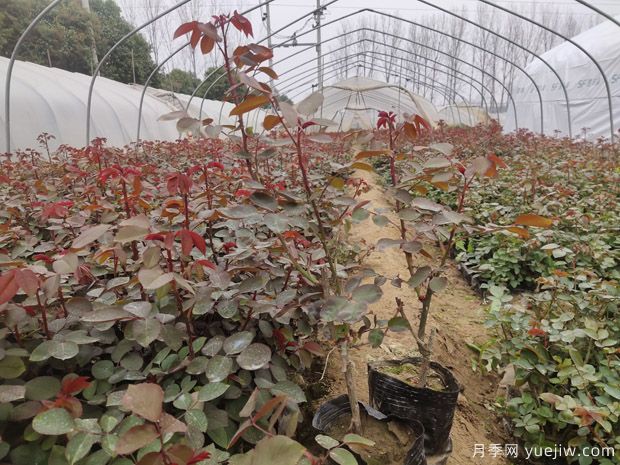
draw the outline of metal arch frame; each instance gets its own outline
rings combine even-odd
[[[539,55],[521,44],[498,33],[476,22],[442,7],[436,5],[428,0],[417,0],[421,3],[425,4],[457,18],[483,30],[512,44],[536,57],[549,68],[558,80],[564,93],[567,106],[569,137],[572,138],[572,120],[570,112],[570,102],[565,84],[553,66],[552,66],[543,58]],[[542,129],[540,133],[544,134],[544,116],[541,120]],[[542,104],[541,106],[541,114],[542,112]]]
[[[620,22],[617,20],[611,15],[605,12],[584,0],[575,0],[575,1],[584,6],[594,11],[620,27]]]
[[[37,15],[30,23],[20,36],[17,41],[12,51],[7,69],[5,87],[5,125],[6,147],[7,152],[11,152],[10,137],[11,139],[10,116],[10,97],[12,73],[17,54],[24,40],[29,34],[45,16],[63,0],[54,0]]]
[[[442,95],[449,104],[451,103],[456,106],[458,105],[455,98],[451,98],[447,90],[445,93],[439,91],[440,89],[429,83],[425,80],[418,80],[422,85]],[[360,52],[356,55],[357,61],[354,62],[354,66],[349,66],[344,70],[348,72],[351,68],[366,67],[364,62],[360,61],[360,56],[366,58],[365,52]],[[382,99],[378,97],[371,97],[374,99],[379,101],[383,100],[387,103],[400,105],[400,102],[392,98],[386,98]],[[455,95],[459,97],[466,105],[468,102],[461,93],[454,91]],[[397,87],[401,93],[409,90],[404,86],[395,85],[391,87]],[[375,68],[386,72],[390,70],[384,65],[380,65]],[[313,81],[305,81],[305,82],[294,88],[311,83]],[[449,89],[445,84],[441,84],[443,89]],[[345,98],[345,97],[338,99],[334,102],[339,102]],[[304,91],[294,94],[295,97],[301,94]],[[486,106],[486,101],[483,96],[484,105]],[[331,87],[338,88],[334,86],[325,86],[325,88]],[[385,64],[385,59],[380,58]],[[480,93],[482,92],[478,89],[475,89]],[[411,79],[406,78],[406,82]],[[342,61],[342,58],[336,61]],[[353,90],[350,94],[354,94]],[[459,114],[459,122],[461,118]],[[443,70],[437,70],[443,72]],[[418,75],[422,75],[419,72]],[[350,100],[351,95],[349,95]],[[469,111],[471,117],[471,112]]]
[[[472,42],[423,24],[387,13],[382,12],[369,8],[364,8],[326,23],[322,23],[319,27],[327,26],[359,14],[366,12],[372,13],[414,25],[441,35],[446,36],[475,48],[494,56],[510,64],[523,73],[531,82],[538,96],[541,118],[541,133],[544,133],[543,101],[540,89],[533,76],[522,67],[513,61],[497,53],[487,50],[480,46]],[[307,31],[297,35],[298,38],[314,31]],[[291,41],[292,39],[287,40],[273,47],[281,46]],[[568,94],[565,94],[568,108],[569,104]],[[569,119],[569,127],[572,126]]]
[[[468,78],[474,80],[471,77],[445,64],[428,59],[440,65],[444,66],[449,70],[455,73],[454,77],[468,84],[480,94],[482,100],[482,104],[486,107],[487,113],[489,109],[488,105],[482,91],[474,86],[473,83],[459,76],[456,76],[456,73],[462,74]],[[388,54],[375,51],[362,51],[353,56],[358,56],[376,55],[385,62],[385,59],[380,57],[388,56]],[[371,39],[362,39],[349,45],[353,45],[364,42]],[[449,75],[451,74],[449,72],[442,69],[437,69],[436,71]],[[294,90],[295,89],[312,81],[308,81],[300,84],[295,83],[298,87],[292,87]],[[289,85],[281,89],[282,90],[291,88],[291,86]],[[393,85],[393,86],[402,90],[402,86]],[[402,59],[411,63],[415,63],[414,61],[405,59]],[[338,51],[337,49],[328,52],[328,54]],[[388,67],[383,67],[383,71],[388,71]],[[462,101],[467,102],[460,94],[458,95],[464,100]],[[487,88],[483,86],[485,90],[491,94]],[[313,71],[312,69],[304,72],[305,73]],[[413,55],[417,56],[419,55],[415,54]],[[335,61],[341,61],[341,59]],[[300,94],[295,94],[296,96]]]
[[[448,103],[452,103],[456,105],[456,100],[450,97],[449,93],[446,90],[445,94],[443,90],[448,88],[445,84],[441,84],[443,89],[437,87],[433,84],[440,84],[436,83],[430,84],[425,81],[420,81],[420,84],[431,89],[431,91],[435,91],[444,97]],[[364,66],[359,58],[359,54],[356,61],[352,62],[345,70],[347,72],[352,69]],[[468,102],[460,93],[456,92],[454,93],[464,102]],[[331,78],[338,70],[332,69],[329,73],[329,78]],[[348,95],[347,105],[351,98],[351,95]],[[332,62],[329,66],[336,66]],[[306,84],[310,83],[312,81],[307,81]],[[343,98],[336,100],[338,101],[343,100]],[[342,58],[336,61],[342,61]],[[382,69],[387,70],[387,67]],[[302,92],[300,92],[295,95],[298,95]],[[461,120],[460,115],[459,116],[459,120]],[[407,81],[411,80],[407,78]],[[337,110],[336,114],[339,112]]]
[[[424,58],[431,62],[444,67],[450,70],[454,73],[454,77],[468,84],[478,92],[481,96],[482,104],[486,106],[487,112],[489,112],[489,107],[482,92],[474,86],[471,81],[475,82],[488,92],[495,104],[497,109],[497,102],[494,95],[492,93],[483,83],[464,73],[463,72],[444,63],[439,62],[430,58],[423,57],[415,53],[396,47],[394,49],[405,52],[419,58]],[[380,44],[381,43],[368,38],[363,38],[358,41],[330,51],[326,55],[335,52],[347,47],[368,41],[373,43]],[[389,56],[389,54],[372,51],[365,51],[363,52],[359,52],[358,55],[368,53],[372,53],[383,56]],[[403,57],[398,57],[410,63],[416,63],[415,61],[407,59]],[[455,75],[458,73],[460,75],[466,76],[470,81]],[[445,71],[437,69],[436,71],[447,73]],[[284,87],[279,90],[283,90],[289,87]],[[292,79],[294,77],[289,77],[288,80]],[[307,62],[299,66],[307,64]]]
[[[138,117],[137,124],[136,141],[140,143],[141,124],[142,118],[142,114],[144,99],[148,85],[152,79],[156,74],[166,63],[180,52],[190,44],[188,41],[187,43],[178,48],[167,57],[158,65],[152,70],[144,84],[141,93],[139,105]]]
[[[444,36],[450,37],[461,42],[490,54],[512,65],[529,78],[538,95],[541,117],[541,133],[545,133],[544,132],[543,102],[541,93],[537,83],[529,73],[516,63],[505,57],[494,52],[489,51],[474,43],[445,32],[438,30],[426,25],[372,9],[364,8],[322,24],[317,27],[324,27],[341,21],[364,12],[368,12],[383,16],[392,18],[396,20],[401,21],[418,26]],[[203,85],[206,80],[218,70],[216,70],[198,85],[188,103],[187,108],[198,88]],[[259,43],[279,32],[294,23],[293,22],[270,35],[260,40]],[[292,37],[281,43],[274,45],[273,48],[279,47],[294,40]],[[315,31],[311,30],[297,35],[297,38]],[[334,0],[323,7],[327,6],[337,0]],[[213,84],[222,78],[222,77],[216,79]],[[304,50],[309,50],[311,47]]]
[[[502,87],[503,87],[510,99],[516,116],[516,106],[511,92],[498,78],[479,67],[459,58],[454,56],[449,53],[409,39],[400,37],[383,31],[382,34],[397,38],[409,43],[418,45],[434,51],[468,65],[473,69],[477,69],[483,74],[487,75],[498,83]],[[360,28],[340,34],[331,38],[323,42],[328,42],[350,34],[362,31],[377,32],[373,29],[363,27],[365,28]],[[280,61],[283,61],[309,49],[305,49]],[[399,48],[396,48],[400,51],[407,53],[411,53],[411,51]],[[491,92],[485,88],[491,95],[497,107],[497,102]],[[287,74],[290,70],[281,74],[281,76]],[[476,80],[477,83],[484,87],[482,83]],[[518,129],[518,123],[516,120],[515,125]],[[473,75],[470,79],[474,80]],[[279,81],[280,85],[283,81]]]
[[[191,1],[192,0],[181,0],[180,2],[165,10],[161,13],[144,23],[136,27],[131,31],[126,34],[113,45],[106,53],[99,62],[92,76],[87,97],[86,120],[86,139],[85,144],[87,147],[90,143],[90,138],[92,99],[95,82],[103,65],[112,53],[127,40],[141,30],[157,20]]]
[[[269,39],[291,26],[305,18],[314,15],[319,9],[323,9],[332,4],[337,2],[339,0],[331,0],[331,1],[321,6],[321,8],[316,8],[310,12],[299,17],[293,21],[283,26],[277,30],[257,41],[256,43],[259,44]],[[216,68],[208,75],[205,78],[194,90],[190,96],[187,103],[186,108],[186,112],[189,108],[189,107],[199,88],[207,82],[207,80],[217,72],[224,68],[222,65]],[[217,82],[224,76],[219,76],[213,83]],[[289,41],[294,39],[292,37]]]
[[[565,35],[554,30],[535,20],[529,18],[516,12],[513,12],[488,0],[477,0],[483,3],[491,6],[537,26],[553,34],[571,44],[579,50],[591,60],[602,76],[607,94],[608,105],[609,109],[609,118],[612,144],[613,144],[615,134],[613,116],[614,117],[611,87],[605,73],[600,64],[584,47]]]
[[[418,82],[423,86],[431,89],[431,91],[437,92],[445,98],[446,102],[451,103],[457,105],[455,98],[451,98],[447,90],[448,88],[445,84],[435,83],[428,83],[427,81],[419,80]],[[355,61],[350,65],[345,68],[345,73],[352,69],[364,66],[358,57],[357,61]],[[467,101],[461,93],[455,91],[455,95],[459,97],[463,102],[467,103]],[[329,79],[334,75],[337,70],[334,69],[329,72]],[[406,77],[406,81],[413,80]],[[294,95],[296,96],[302,94],[300,92]],[[462,122],[459,114],[458,116],[460,121]],[[334,66],[333,63],[327,66]],[[383,70],[387,71],[387,68],[383,68]],[[441,87],[437,87],[436,85],[441,85]],[[337,61],[342,61],[342,58]],[[307,81],[306,84],[310,82],[312,81]],[[325,86],[326,88],[331,86]],[[338,101],[343,99],[339,99]]]

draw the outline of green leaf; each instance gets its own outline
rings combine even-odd
[[[243,369],[251,371],[259,369],[266,365],[271,359],[271,355],[272,355],[270,347],[261,343],[252,343],[237,356],[237,364]]]
[[[217,355],[210,359],[207,365],[206,374],[208,380],[212,383],[220,382],[226,379],[230,373],[232,369],[233,365],[233,360],[227,356]]]
[[[91,372],[94,378],[100,380],[105,380],[109,378],[114,373],[115,367],[113,362],[109,360],[100,360],[95,363],[91,369]]]
[[[356,434],[350,433],[351,434],[346,434],[343,439],[343,442],[347,444],[357,444],[371,447],[375,445],[375,442],[371,440]]]
[[[7,379],[14,379],[18,377],[25,372],[25,366],[21,358],[16,356],[12,356],[8,355],[3,358],[0,362],[0,378]]]
[[[208,420],[206,415],[203,410],[197,409],[189,409],[185,414],[185,420],[189,427],[193,427],[203,433],[207,431],[208,424]]]
[[[430,280],[429,285],[430,289],[435,293],[439,292],[446,288],[448,282],[446,277],[435,277]]]
[[[250,199],[254,204],[262,208],[272,211],[276,211],[278,207],[277,200],[269,194],[262,192],[258,191],[251,194]]]
[[[408,321],[404,318],[402,317],[392,317],[388,322],[388,328],[392,331],[397,332],[401,332],[409,330],[410,326]]]
[[[329,436],[320,434],[316,436],[315,437],[315,441],[322,447],[326,449],[331,449],[338,446],[340,443],[339,441]]]
[[[134,340],[144,348],[148,348],[160,335],[162,327],[161,323],[156,318],[150,318],[146,319],[132,321],[127,327],[125,335],[129,339]]]
[[[198,393],[198,401],[207,402],[215,399],[221,396],[227,391],[230,386],[227,384],[219,382],[213,382],[203,386]]]
[[[383,215],[373,215],[372,219],[375,224],[380,227],[383,227],[387,225],[389,221],[387,217]]]
[[[380,329],[373,329],[368,333],[368,338],[369,342],[373,348],[376,348],[380,346],[383,341],[384,337],[384,332]]]
[[[5,403],[12,402],[18,400],[24,399],[26,392],[25,386],[21,385],[0,385],[0,403]]]
[[[406,282],[409,286],[414,288],[419,286],[430,276],[432,269],[428,266],[425,266],[418,268],[411,278]]]
[[[249,346],[254,338],[254,335],[249,331],[240,331],[230,336],[224,341],[223,346],[224,351],[229,355],[232,354],[237,354],[239,353]]]
[[[380,287],[374,284],[367,284],[357,287],[352,293],[352,299],[358,302],[373,303],[379,301],[382,295],[382,291]]]
[[[340,465],[357,465],[357,461],[351,452],[345,449],[341,448],[337,448],[329,451],[330,458]]]
[[[52,436],[65,434],[73,431],[75,425],[73,419],[67,410],[63,408],[56,408],[39,413],[34,418],[32,424],[33,429],[40,434]]]
[[[306,401],[306,398],[304,392],[299,385],[289,380],[285,380],[277,383],[270,389],[271,393],[276,396],[281,395],[285,395],[297,403],[301,403]]]
[[[34,378],[25,384],[26,394],[26,398],[30,400],[37,400],[35,401],[46,400],[55,397],[61,388],[60,380],[51,376],[42,376],[40,377]]]
[[[65,452],[65,455],[70,465],[73,465],[88,454],[94,444],[98,442],[97,436],[91,433],[79,432],[68,441]]]
[[[285,436],[279,435],[263,439],[256,445],[254,457],[252,461],[252,465],[296,465],[304,454],[305,448],[300,444],[292,439]]]
[[[603,389],[608,394],[616,399],[620,399],[620,389],[617,388],[613,386],[606,384]]]

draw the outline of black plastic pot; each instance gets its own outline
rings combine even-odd
[[[414,431],[416,439],[407,454],[402,465],[427,465],[424,448],[424,428],[420,422],[415,420],[405,420],[386,415],[366,404],[359,402],[360,406],[368,415],[377,420],[382,421],[398,420],[404,423]],[[351,414],[351,409],[348,395],[344,394],[320,405],[313,418],[312,425],[319,432],[326,433],[334,422],[343,415]],[[364,460],[352,451],[360,464],[365,464]]]
[[[375,362],[368,364],[370,400],[373,407],[388,415],[405,420],[418,420],[423,424],[425,432],[425,447],[427,456],[438,454],[444,454],[450,447],[450,433],[460,387],[456,379],[448,369],[437,363],[431,362],[431,369],[440,376],[446,388],[442,391],[436,391],[429,388],[421,388],[412,386],[377,369],[382,366],[397,366],[407,363],[420,365],[422,358],[407,358],[400,360],[389,360]]]

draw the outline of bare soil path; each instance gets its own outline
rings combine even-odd
[[[504,444],[502,421],[489,407],[495,400],[498,379],[472,371],[472,352],[465,343],[483,343],[488,337],[483,322],[484,318],[483,305],[480,298],[467,284],[454,266],[449,266],[448,276],[449,284],[447,289],[434,296],[427,332],[433,327],[437,329],[433,350],[433,359],[451,369],[464,389],[460,397],[452,429],[453,453],[448,461],[450,465],[479,465],[490,460],[495,464],[506,464],[501,458],[472,458],[475,444]],[[408,332],[392,333],[387,335],[380,349],[372,349],[366,345],[350,352],[358,374],[356,379],[357,391],[364,402],[368,400],[367,374],[366,363],[374,359],[392,359],[415,354],[416,343]],[[381,300],[371,306],[370,311],[380,319],[388,319],[395,315],[395,297],[400,297],[405,303],[405,310],[415,324],[419,315],[420,304],[414,290],[405,285],[399,289],[387,283],[383,286],[384,293]],[[364,262],[378,272],[390,277],[399,274],[405,280],[409,278],[404,257],[399,249],[393,248],[381,252],[373,251]],[[398,238],[398,232],[393,228],[376,226],[370,219],[352,229],[351,240],[374,244],[382,237]],[[359,171],[356,175],[365,179],[372,188],[360,200],[370,200],[370,210],[389,208],[383,189],[379,184],[377,174]],[[333,395],[347,392],[341,379],[339,355],[334,351],[329,360],[328,372],[334,381],[331,390]],[[424,264],[424,258],[419,255],[414,256],[417,267]],[[432,245],[426,245],[426,251],[437,252]]]

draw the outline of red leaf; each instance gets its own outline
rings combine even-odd
[[[99,177],[100,181],[104,183],[110,178],[115,178],[121,175],[121,171],[118,168],[114,167],[109,167],[100,171]]]
[[[173,36],[174,39],[193,31],[198,28],[197,27],[197,21],[190,21],[192,22],[185,23],[178,27]]]
[[[532,327],[528,332],[529,335],[534,336],[545,336],[547,333],[543,330],[539,328],[535,327]]]
[[[251,36],[253,37],[252,23],[248,19],[243,16],[239,14],[237,10],[235,10],[231,19],[231,22],[235,28],[244,33],[246,37]]]
[[[19,286],[24,292],[30,296],[35,295],[38,290],[40,286],[40,280],[34,272],[28,269],[21,270],[15,270],[15,278]]]
[[[200,265],[207,267],[211,269],[216,269],[216,265],[212,262],[208,260],[204,259],[199,259],[194,262]]]
[[[15,270],[11,270],[0,276],[0,305],[1,305],[9,301],[15,296],[19,289],[19,286],[16,279],[15,274]]]
[[[193,243],[198,250],[202,252],[203,256],[206,252],[206,243],[203,237],[197,233],[193,231],[189,231],[192,238]]]
[[[200,40],[201,36],[201,32],[196,28],[197,29],[194,29],[190,38],[190,45],[192,48],[196,48]]]
[[[61,392],[66,395],[70,395],[78,393],[92,384],[89,382],[87,377],[82,376],[68,375],[62,382]]]
[[[168,176],[167,181],[167,189],[170,195],[175,195],[178,193],[185,195],[189,194],[192,186],[192,182],[191,178],[187,175],[182,173],[173,173]]]
[[[428,131],[431,131],[432,129],[430,125],[425,119],[418,115],[415,115],[414,119],[414,123],[416,124],[418,131],[419,131],[421,127],[422,127]]]
[[[304,343],[303,348],[309,352],[318,356],[323,356],[324,352],[322,348],[318,343],[313,341],[309,341],[309,342]]]
[[[193,456],[187,463],[186,465],[193,465],[197,463],[207,459],[211,457],[211,455],[208,451],[205,451]]]
[[[184,230],[178,231],[177,236],[181,238],[181,243],[182,251],[184,255],[188,255],[190,254],[193,247],[193,241],[189,230]]]
[[[201,51],[203,54],[207,54],[211,52],[213,50],[215,43],[215,41],[209,37],[205,35],[206,36],[203,36],[200,42]]]

